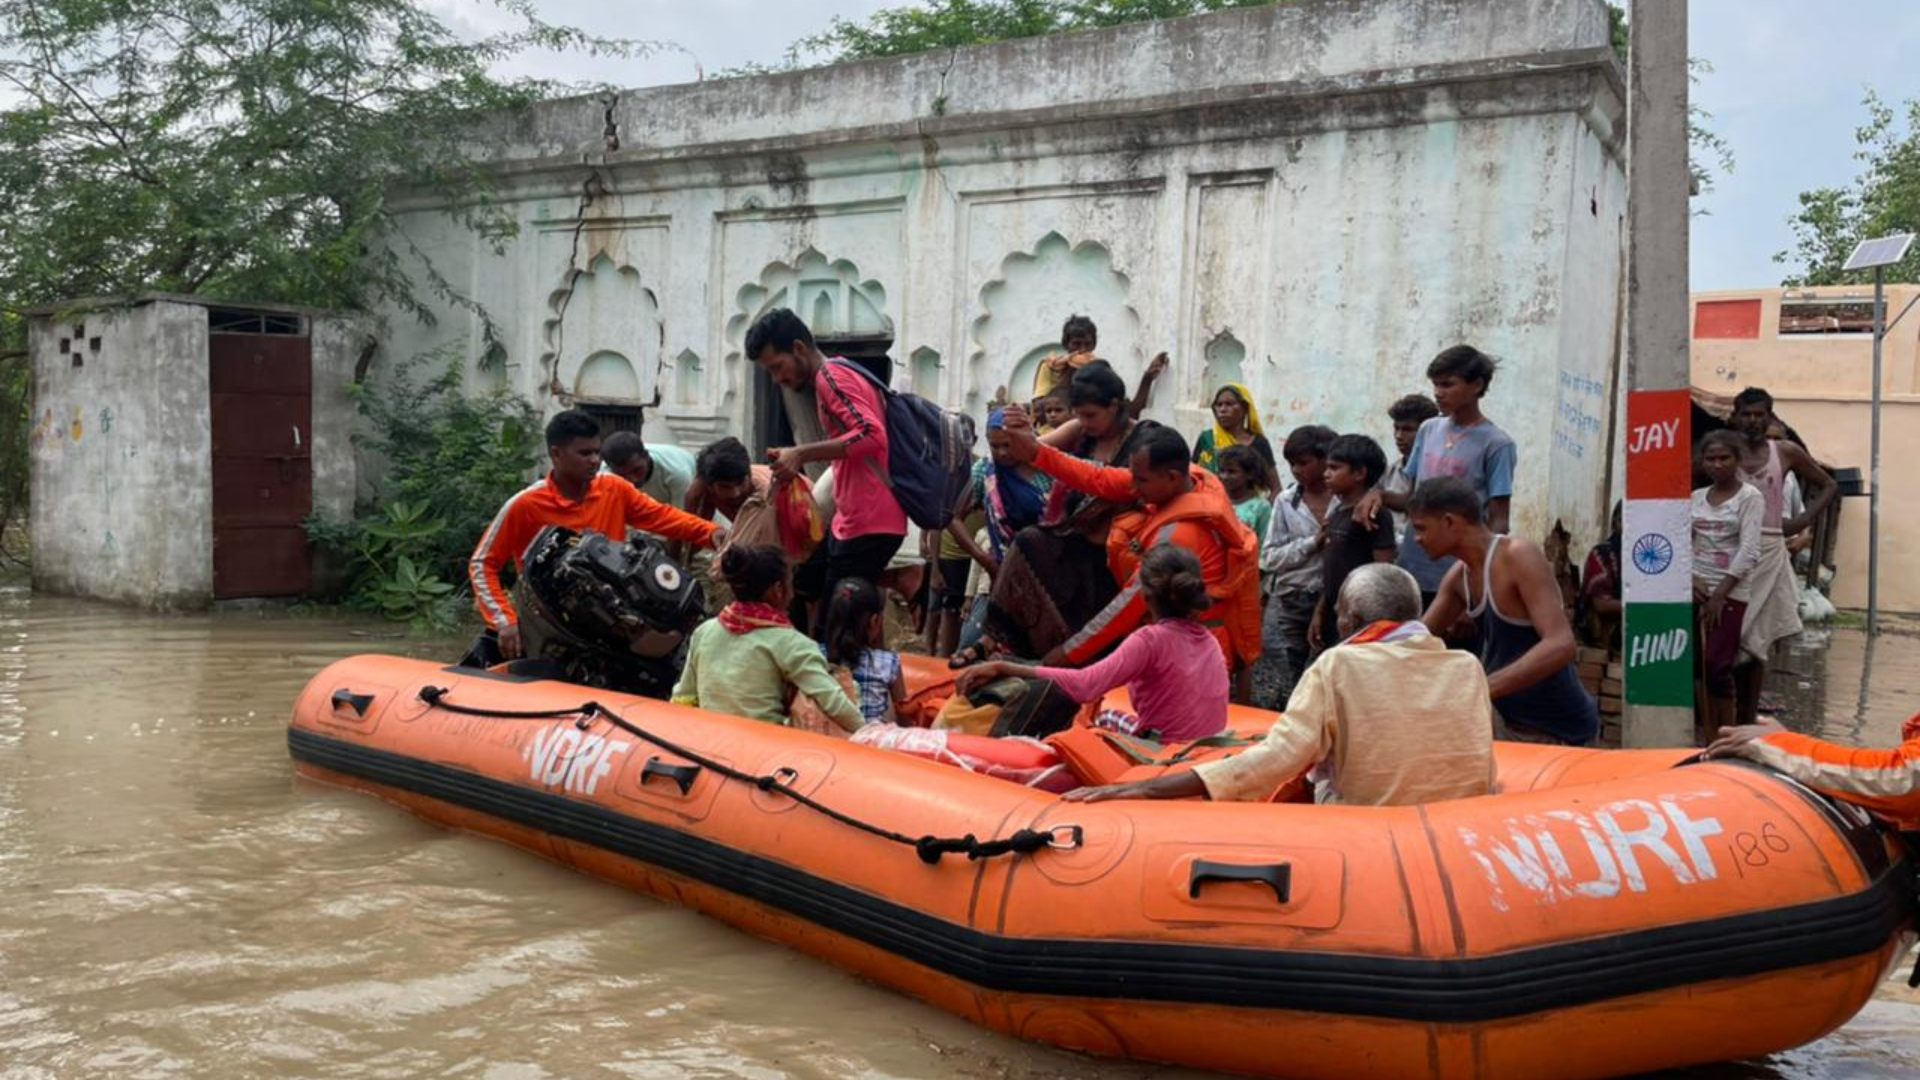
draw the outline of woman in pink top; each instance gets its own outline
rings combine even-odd
[[[1143,728],[1167,742],[1192,740],[1218,734],[1226,726],[1229,680],[1224,658],[1211,630],[1193,618],[1212,605],[1197,558],[1183,547],[1165,543],[1152,549],[1142,563],[1138,578],[1154,622],[1132,632],[1117,649],[1101,661],[1082,669],[1024,666],[1001,661],[986,662],[963,670],[958,677],[958,690],[963,694],[994,680],[1008,677],[1048,679],[1070,698],[1081,703],[1097,700],[1116,687],[1126,686]]]

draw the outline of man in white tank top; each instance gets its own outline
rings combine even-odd
[[[1749,579],[1751,596],[1742,635],[1742,662],[1735,670],[1737,722],[1751,725],[1757,716],[1767,662],[1775,643],[1802,630],[1798,612],[1799,592],[1786,542],[1819,520],[1839,491],[1831,476],[1802,448],[1789,440],[1768,440],[1767,431],[1774,419],[1772,395],[1761,388],[1748,388],[1736,396],[1730,424],[1746,441],[1741,464],[1742,479],[1760,490],[1766,502],[1759,563]],[[1792,517],[1785,516],[1785,488],[1788,475],[1797,476],[1805,502],[1804,512]]]

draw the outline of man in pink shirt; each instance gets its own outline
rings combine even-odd
[[[835,584],[843,578],[862,578],[878,586],[881,575],[905,538],[908,518],[892,492],[888,471],[888,441],[884,402],[878,389],[847,362],[821,355],[808,328],[792,311],[781,307],[762,315],[747,331],[744,352],[780,386],[796,390],[813,389],[819,421],[830,438],[820,442],[768,451],[777,487],[792,481],[810,462],[835,461],[833,488],[835,515],[831,526],[823,597],[831,598]]]

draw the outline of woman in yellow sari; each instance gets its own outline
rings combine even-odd
[[[1224,450],[1237,445],[1249,446],[1258,454],[1264,465],[1265,475],[1262,480],[1270,494],[1279,492],[1279,479],[1273,449],[1265,434],[1252,394],[1243,384],[1226,383],[1216,393],[1210,406],[1215,420],[1213,427],[1199,436],[1193,448],[1193,462],[1217,474],[1219,470],[1219,457]]]

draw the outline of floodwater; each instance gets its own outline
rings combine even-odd
[[[682,910],[604,885],[502,845],[436,829],[376,799],[293,780],[284,745],[285,719],[296,692],[316,669],[337,658],[367,650],[444,656],[451,643],[410,640],[383,626],[283,614],[156,617],[0,588],[0,1077],[467,1077],[496,1080],[554,1077],[921,1078],[1188,1078],[1192,1072],[1104,1062],[1008,1040]],[[1782,689],[1802,723],[1840,738],[1887,741],[1920,695],[1920,640],[1884,638],[1877,649],[1874,697],[1859,709],[1862,640],[1842,633],[1825,653],[1795,657]],[[1688,1070],[1686,1080],[1858,1080],[1920,1076],[1920,1010],[1891,989],[1841,1032],[1771,1061]]]

